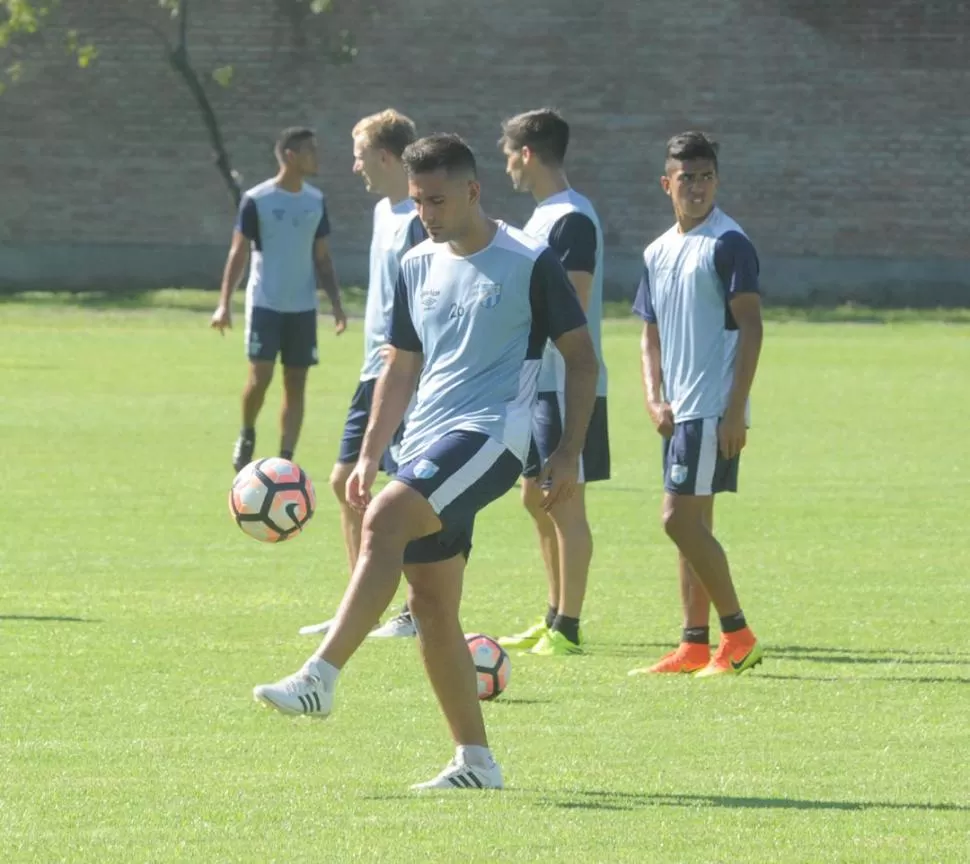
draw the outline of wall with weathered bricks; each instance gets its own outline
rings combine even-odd
[[[604,223],[612,291],[630,288],[636,280],[639,249],[671,222],[669,207],[658,186],[664,140],[689,126],[712,130],[722,142],[722,204],[747,228],[762,255],[766,289],[775,298],[970,302],[970,3],[923,0],[733,0],[688,4],[673,0],[409,0],[335,0],[334,12],[295,23],[288,15],[296,0],[198,0],[191,5],[190,50],[202,73],[231,63],[236,71],[229,89],[207,82],[234,165],[252,185],[273,171],[271,143],[279,127],[304,122],[317,128],[325,155],[319,183],[329,197],[338,266],[346,282],[364,278],[371,201],[351,172],[350,128],[359,116],[392,104],[413,116],[423,131],[459,131],[479,152],[488,211],[520,223],[531,203],[510,191],[495,143],[503,115],[547,103],[561,107],[574,128],[569,164],[571,181],[597,203]],[[195,105],[182,82],[166,63],[153,27],[173,28],[150,0],[71,0],[69,15],[23,51],[24,79],[0,97],[0,286],[140,287],[157,284],[217,284],[233,215]],[[91,69],[77,70],[58,40],[68,26],[94,35],[101,54]],[[339,63],[343,31],[349,31],[359,50],[352,63]]]

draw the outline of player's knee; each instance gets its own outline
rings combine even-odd
[[[669,537],[676,542],[688,537],[704,526],[698,515],[685,508],[677,507],[672,503],[665,506],[662,515],[664,530]]]
[[[247,385],[248,389],[255,392],[264,392],[268,389],[273,377],[273,373],[272,368],[266,369],[255,367],[251,367]]]
[[[578,492],[569,498],[556,503],[549,512],[550,517],[562,533],[567,537],[588,537],[590,533],[584,499]]]
[[[536,481],[531,478],[523,478],[522,483],[522,503],[525,508],[530,514],[535,519],[545,518],[545,512],[542,508],[542,496],[541,491]]]
[[[283,384],[289,398],[302,398],[305,389],[307,377],[307,370],[303,368],[288,367],[290,368],[284,368]]]
[[[432,585],[422,583],[418,581],[409,584],[408,601],[408,608],[418,623],[420,629],[425,631],[432,630],[450,624],[457,623],[458,610],[451,601]]]
[[[382,493],[372,501],[365,512],[362,524],[362,544],[370,547],[379,546],[403,549],[414,536],[406,508],[406,503]]]
[[[346,504],[346,484],[350,474],[350,466],[338,463],[334,466],[329,479],[330,487],[335,497],[341,505]]]

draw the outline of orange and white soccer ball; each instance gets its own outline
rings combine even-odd
[[[491,637],[481,634],[467,634],[465,637],[476,668],[478,694],[479,700],[491,700],[499,696],[508,686],[511,673],[511,663],[508,653]]]
[[[245,533],[259,541],[275,543],[288,540],[300,533],[315,511],[316,499],[313,485],[308,475],[294,462],[276,457],[257,460],[244,467],[234,479],[229,494],[229,507],[234,520]]]

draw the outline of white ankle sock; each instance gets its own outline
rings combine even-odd
[[[495,766],[495,761],[488,747],[476,745],[461,745],[457,747],[456,754],[457,761],[473,767],[477,767],[485,769],[489,769]]]
[[[341,670],[321,658],[313,657],[304,664],[304,669],[311,674],[321,679],[328,688],[332,688]]]

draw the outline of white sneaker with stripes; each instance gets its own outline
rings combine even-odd
[[[414,638],[417,634],[417,629],[413,617],[408,613],[401,613],[390,619],[383,625],[373,630],[368,634],[368,638]]]
[[[299,635],[325,635],[333,626],[336,620],[337,619],[333,618],[320,623],[304,626],[299,629]]]
[[[471,766],[457,758],[452,759],[442,772],[436,777],[426,782],[413,785],[411,789],[416,791],[439,790],[470,790],[503,789],[503,779],[500,767],[495,763],[489,768],[484,768],[477,766]]]
[[[305,666],[301,670],[272,684],[256,686],[253,690],[254,699],[287,715],[303,715],[320,719],[326,718],[331,711],[334,695],[334,683],[324,681]]]

